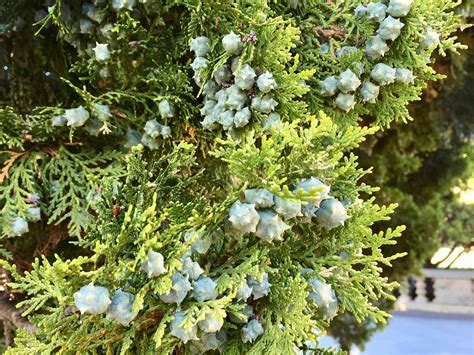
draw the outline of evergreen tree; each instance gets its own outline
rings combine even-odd
[[[473,175],[473,143],[472,107],[474,60],[466,51],[460,56],[449,56],[440,58],[435,66],[438,71],[446,74],[448,78],[435,82],[430,82],[423,95],[421,102],[412,103],[409,108],[414,120],[407,130],[405,124],[397,123],[387,130],[378,132],[367,140],[357,152],[363,167],[373,167],[376,174],[366,175],[365,183],[383,186],[375,195],[380,203],[388,203],[396,201],[399,205],[390,221],[378,223],[374,230],[382,230],[388,227],[402,224],[407,226],[403,236],[395,245],[384,247],[383,252],[387,254],[406,252],[406,257],[394,260],[393,267],[385,268],[383,274],[391,280],[402,282],[406,288],[407,278],[419,273],[422,267],[436,267],[429,260],[442,245],[453,248],[464,247],[467,252],[472,248],[474,229],[472,218],[474,206],[460,201],[458,188],[468,188],[469,181]],[[331,322],[331,334],[337,338],[344,349],[349,350],[354,344],[363,349],[366,343],[375,332],[384,329],[385,325],[376,325],[369,319],[359,324],[350,314],[344,313]],[[473,12],[467,0],[457,11],[462,14],[464,23],[471,22]],[[472,28],[458,34],[461,41],[472,48],[474,38]],[[394,307],[394,301],[384,301],[378,305],[388,311]]]
[[[345,312],[359,321],[385,322],[389,314],[378,305],[395,297],[391,293],[397,285],[381,273],[404,253],[382,253],[383,246],[394,245],[404,226],[371,230],[375,223],[388,220],[397,203],[378,205],[371,195],[379,189],[361,181],[373,169],[360,167],[354,150],[371,135],[395,122],[410,120],[407,103],[418,99],[427,81],[441,78],[430,66],[432,52],[456,51],[462,47],[451,34],[461,26],[452,1],[398,0],[362,5],[357,1],[174,1],[96,0],[91,3],[56,1],[11,1],[0,10],[2,25],[3,106],[0,112],[1,177],[0,194],[5,287],[3,302],[5,342],[11,344],[11,324],[19,328],[9,353],[162,353],[203,352],[291,354],[318,349],[318,340],[334,317]],[[12,311],[12,302],[21,310]]]

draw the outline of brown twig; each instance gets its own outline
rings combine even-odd
[[[0,298],[0,318],[4,321],[11,322],[15,326],[26,330],[30,332],[36,331],[36,327],[32,324],[24,317],[21,316],[22,310],[19,310],[12,305],[9,301],[3,298]]]
[[[8,321],[4,320],[3,323],[4,337],[5,345],[8,347],[10,347],[13,342],[13,333],[11,327],[11,323]]]
[[[10,157],[10,158],[5,161],[0,173],[0,184],[2,184],[4,180],[9,178],[9,170],[12,166],[14,164],[15,160],[28,153],[27,151],[23,152],[17,152],[11,151],[10,153],[9,151]]]
[[[332,26],[329,28],[324,28],[321,26],[316,26],[314,30],[317,34],[323,37],[328,38],[337,38],[341,39],[344,38],[347,33],[347,30],[343,28],[335,27],[337,26]]]

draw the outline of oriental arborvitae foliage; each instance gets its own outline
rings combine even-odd
[[[467,251],[472,246],[473,226],[472,216],[474,205],[463,202],[456,190],[467,188],[466,183],[473,175],[473,108],[469,103],[473,101],[474,59],[467,50],[459,55],[449,55],[436,63],[436,68],[449,75],[446,79],[430,83],[423,96],[423,101],[410,106],[410,111],[414,119],[407,130],[404,124],[395,124],[388,130],[378,132],[361,145],[358,153],[361,166],[373,168],[379,173],[365,176],[364,181],[385,187],[375,194],[379,201],[397,201],[399,206],[390,220],[376,225],[374,229],[383,230],[389,226],[406,225],[407,229],[397,244],[383,248],[384,253],[408,252],[408,256],[396,260],[392,267],[384,269],[384,275],[390,279],[406,283],[407,278],[425,267],[436,267],[429,260],[441,246],[458,247],[464,246]],[[360,324],[349,314],[342,314],[331,322],[331,332],[347,350],[355,343],[362,351],[365,343],[380,326],[375,326],[369,319]],[[468,0],[458,10],[463,16],[463,22],[471,24],[474,14]],[[474,28],[458,34],[461,41],[471,47],[474,43]],[[381,307],[388,310],[394,307],[393,302],[382,302]]]
[[[338,311],[348,310],[361,320],[369,316],[381,322],[387,315],[371,305],[370,300],[390,296],[389,291],[395,286],[379,275],[381,264],[388,264],[399,255],[384,257],[380,252],[381,245],[394,243],[393,238],[398,237],[403,228],[374,235],[368,227],[392,213],[394,206],[386,208],[359,199],[359,195],[372,192],[372,188],[355,184],[366,172],[357,168],[355,158],[343,153],[362,140],[371,130],[357,128],[338,135],[336,126],[323,114],[319,119],[309,116],[307,122],[288,124],[283,130],[257,138],[250,132],[247,139],[236,146],[236,142],[222,141],[212,154],[227,168],[221,178],[227,181],[227,191],[215,191],[208,182],[215,174],[202,171],[193,156],[195,146],[184,143],[176,145],[172,153],[148,164],[144,162],[140,148],[127,157],[127,177],[123,184],[109,178],[97,207],[96,224],[90,228],[80,245],[91,249],[91,255],[63,261],[59,256],[50,261],[44,258],[34,262],[33,270],[20,277],[12,267],[11,272],[19,281],[11,286],[25,291],[29,297],[21,304],[39,329],[33,334],[22,333],[16,338],[17,346],[9,353],[21,353],[30,348],[40,353],[53,352],[87,352],[100,349],[116,352],[146,353],[155,350],[166,353],[176,348],[196,348],[213,345],[193,338],[184,345],[179,337],[186,339],[184,327],[209,341],[205,331],[196,332],[195,327],[208,317],[222,323],[218,334],[222,337],[219,348],[231,353],[291,352],[308,347],[306,341],[317,343],[317,329],[323,332],[329,318],[323,307],[318,308],[308,296],[311,289],[310,281],[317,277],[329,283],[337,296]],[[251,233],[238,237],[228,232],[225,226],[230,207],[249,183],[255,188],[267,188],[278,196],[302,203],[319,195],[315,190],[296,197],[288,190],[295,185],[286,181],[298,181],[310,174],[310,166],[319,166],[317,175],[331,184],[333,197],[349,197],[347,210],[351,216],[344,225],[328,232],[316,223],[287,222],[291,225],[279,241],[270,242],[260,239]],[[133,310],[139,311],[127,329],[105,314],[81,314],[73,294],[91,282],[106,288],[112,296],[119,288],[134,295]],[[184,298],[179,305],[162,301],[174,283],[172,277],[178,272],[185,274],[201,273],[215,282],[215,296],[199,302],[194,293],[199,288],[194,280],[194,291],[184,292]],[[254,285],[253,296],[239,300],[239,287],[251,277],[257,281],[265,275],[270,283],[269,289],[258,295]],[[252,318],[262,323],[265,332],[252,343],[242,343],[242,328]],[[150,278],[142,264],[149,257],[149,251],[159,252],[164,257],[163,272]],[[176,333],[167,329],[179,311],[185,312],[181,331]],[[260,169],[242,168],[242,160],[245,156]],[[204,254],[197,242],[211,239]],[[303,145],[314,145],[313,154],[309,156]],[[190,256],[195,264],[191,271],[187,261]],[[254,179],[255,174],[266,175],[265,179]],[[333,141],[323,149],[321,141]],[[246,306],[251,306],[252,314],[245,313]]]
[[[1,262],[15,280],[9,286],[36,331],[18,330],[11,353],[158,353],[219,351],[232,354],[324,352],[317,344],[334,315],[348,312],[358,321],[384,322],[389,315],[375,305],[391,298],[395,285],[380,274],[403,254],[383,255],[381,247],[394,244],[404,227],[372,232],[373,223],[387,221],[397,205],[379,206],[370,195],[378,189],[359,181],[372,170],[359,168],[354,151],[365,139],[393,121],[410,119],[405,105],[418,97],[427,80],[439,77],[429,65],[432,51],[457,50],[460,46],[450,34],[459,27],[451,1],[396,0],[364,6],[357,1],[174,1],[96,0],[91,3],[59,0],[40,4],[20,20],[8,16],[1,31],[7,47],[4,107],[0,109],[0,161],[3,165],[0,184],[1,234],[13,256],[15,247],[55,228],[66,228],[72,243],[48,249],[25,273],[14,257]],[[34,42],[45,83],[37,84],[22,70],[26,63],[15,60],[28,49],[20,45],[22,37]],[[58,56],[40,50],[42,41],[58,49]],[[45,96],[27,94],[41,87]]]

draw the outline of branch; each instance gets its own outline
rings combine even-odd
[[[9,321],[5,320],[3,322],[4,337],[5,345],[8,347],[10,347],[13,342],[13,338],[14,336],[11,328],[11,324]]]
[[[28,152],[12,152],[14,151],[10,152],[9,153],[11,157],[4,162],[4,166],[1,170],[0,177],[0,184],[2,184],[4,180],[9,178],[9,170],[12,166],[14,164],[15,160],[26,154],[28,154]]]
[[[28,332],[32,332],[36,331],[36,327],[32,324],[24,317],[20,316],[22,311],[15,308],[10,302],[3,298],[0,298],[0,319],[10,322],[17,327],[27,330]]]

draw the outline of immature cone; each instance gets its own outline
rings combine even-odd
[[[41,220],[41,211],[39,207],[38,207],[27,208],[26,213],[32,218],[29,220],[35,222]]]
[[[414,82],[414,77],[412,71],[408,69],[402,68],[396,68],[396,81],[398,81],[405,84],[410,84]]]
[[[94,53],[95,51],[95,56],[98,61],[102,61],[110,59],[110,53],[108,49],[108,44],[104,44],[98,43],[96,41],[96,45],[93,49]]]
[[[387,65],[386,65],[382,63],[377,63],[374,67],[371,72],[370,75],[373,80],[377,82],[381,85],[386,85],[394,82],[396,77],[396,70]]]
[[[215,99],[215,94],[219,91],[219,87],[217,83],[212,79],[208,81],[207,81],[203,88],[203,92],[209,100],[210,99]]]
[[[240,56],[235,56],[231,61],[231,69],[232,73],[234,73],[241,67],[242,63],[240,62],[241,58]],[[240,63],[240,67],[239,66]]]
[[[89,118],[89,113],[83,106],[79,106],[79,107],[72,109],[66,109],[65,112],[64,117],[66,118],[67,124],[68,126],[75,127],[79,127],[83,125]]]
[[[227,109],[228,107],[228,102],[227,104],[228,96],[228,92],[231,87],[227,88],[229,89],[222,89],[216,92],[215,97],[215,98],[217,101],[215,108],[218,108],[222,110],[223,111]]]
[[[212,235],[208,233],[203,232],[199,234],[198,234],[196,239],[192,242],[191,247],[193,252],[200,254],[204,254],[208,251],[212,244],[213,240],[213,239]],[[187,241],[195,236],[197,232],[193,230],[185,233],[184,238]]]
[[[410,11],[413,0],[390,0],[389,7],[388,5],[387,11],[391,16],[396,17],[405,17],[409,12]]]
[[[197,326],[192,326],[189,330],[185,328],[182,324],[185,319],[185,312],[181,311],[176,311],[170,325],[171,331],[171,335],[180,339],[185,343],[191,340],[199,340],[197,333]]]
[[[204,116],[209,115],[212,111],[212,109],[216,106],[217,102],[217,101],[207,98],[205,98],[203,107],[200,110],[201,115]]]
[[[264,273],[262,278],[261,281],[252,277],[248,277],[248,284],[252,289],[252,294],[254,299],[258,299],[263,297],[267,295],[270,291],[272,285],[269,283],[268,278],[268,274]]]
[[[245,301],[251,296],[252,292],[252,287],[249,286],[247,282],[242,282],[237,291],[237,295],[236,296],[237,300]]]
[[[112,6],[114,10],[118,12],[123,9],[126,9],[130,11],[133,11],[133,6],[135,6],[136,0],[112,0]]]
[[[249,90],[254,85],[255,81],[256,74],[254,70],[248,64],[244,64],[235,74],[235,85],[237,85],[240,89],[245,90]]]
[[[275,204],[274,209],[278,214],[284,218],[289,219],[294,218],[300,216],[302,216],[302,205],[299,203],[287,200],[284,199],[277,196],[275,196],[274,201],[275,199]]]
[[[137,131],[129,128],[126,133],[125,136],[125,140],[124,147],[127,149],[131,149],[131,148],[140,144],[141,140],[141,134]]]
[[[268,242],[283,240],[282,236],[286,230],[290,228],[287,224],[283,222],[279,216],[275,213],[271,211],[267,210],[263,210],[258,212],[260,217],[256,232],[256,236]]]
[[[321,95],[327,97],[333,96],[337,92],[339,83],[339,80],[334,76],[330,76],[319,82],[319,84],[321,91]]]
[[[177,272],[171,277],[172,282],[172,286],[170,290],[167,294],[160,295],[160,299],[165,303],[175,303],[179,305],[184,299],[188,293],[191,289],[191,285],[188,278]]]
[[[112,302],[110,298],[109,291],[105,287],[95,286],[92,282],[85,286],[84,286],[78,291],[73,294],[74,300],[76,306],[82,314],[86,313],[95,314],[100,314],[106,312],[108,307]]]
[[[227,65],[224,64],[218,68],[214,74],[214,79],[218,85],[221,85],[228,82],[232,77],[232,75]]]
[[[295,193],[300,189],[306,192],[310,192],[317,189],[320,190],[319,195],[314,198],[306,201],[313,205],[318,206],[323,199],[328,197],[330,191],[330,187],[326,185],[317,178],[312,177],[305,180],[300,181],[296,186],[294,191]]]
[[[249,233],[254,233],[260,218],[258,213],[255,208],[255,204],[248,204],[239,202],[241,201],[236,201],[232,206],[229,211],[229,221],[233,229],[238,232],[242,234]]]
[[[354,108],[355,104],[355,98],[354,96],[349,94],[339,93],[335,101],[337,107],[342,110],[346,112],[348,112]]]
[[[343,56],[352,54],[357,52],[357,48],[352,46],[342,46],[336,53],[336,57],[339,58],[343,57]]]
[[[203,68],[204,69],[207,66],[209,62],[206,58],[202,57],[196,57],[191,64],[191,67],[195,73],[199,74]]]
[[[389,49],[389,48],[385,41],[384,41],[380,35],[376,35],[370,39],[366,42],[366,54],[369,58],[374,59],[376,59],[384,56],[387,51],[388,53]]]
[[[174,115],[174,106],[167,100],[161,100],[159,104],[159,112],[162,118],[172,118]]]
[[[342,91],[340,92],[346,93],[354,91],[360,86],[361,82],[357,76],[349,69],[346,70],[339,75],[339,79],[338,88]]]
[[[272,74],[267,71],[259,76],[257,80],[257,85],[260,91],[264,93],[267,93],[276,88],[276,83],[274,79]]]
[[[202,302],[216,298],[218,294],[216,289],[217,285],[211,278],[207,277],[202,277],[192,283],[193,290],[192,295],[198,302]]]
[[[309,293],[308,298],[312,300],[323,312],[325,316],[325,318],[330,319],[334,317],[337,313],[337,299],[335,293],[330,284],[325,283],[316,278],[313,278],[310,280],[311,290]]]
[[[203,354],[208,351],[215,350],[219,350],[219,352],[223,352],[223,347],[227,339],[227,332],[225,328],[222,328],[221,330],[215,333],[208,333],[202,332],[199,336],[200,341],[193,341],[190,350],[192,354]]]
[[[429,49],[440,44],[440,33],[434,31],[431,27],[427,27],[423,35],[422,41],[420,43],[420,48],[423,49]]]
[[[321,45],[320,48],[319,47],[321,53],[325,54],[329,53],[330,49],[330,46],[326,43],[325,43]]]
[[[275,112],[271,112],[267,117],[267,118],[262,121],[262,126],[265,131],[270,131],[273,129],[279,130],[280,126],[280,118],[281,118],[280,114],[279,114]]]
[[[234,125],[235,111],[231,110],[226,110],[221,113],[218,118],[218,122],[223,126],[223,129],[227,131],[231,129]]]
[[[392,40],[392,41],[399,37],[401,30],[404,26],[405,25],[401,21],[390,16],[388,16],[380,25],[378,31],[377,29],[377,34],[384,40]]]
[[[67,121],[66,122],[66,118],[62,115],[56,115],[58,116],[54,116],[51,118],[51,122],[52,126],[58,127],[65,126]]]
[[[204,320],[198,321],[198,325],[201,330],[206,333],[213,333],[217,332],[222,328],[224,321],[224,319],[217,316],[214,313],[210,312],[206,314]]]
[[[159,137],[168,138],[171,134],[171,130],[169,126],[167,126],[163,125],[156,120],[152,119],[154,120],[151,120],[147,121],[144,127],[145,134],[152,138],[152,139],[156,139]]]
[[[22,218],[20,217],[16,217],[12,223],[11,226],[11,230],[12,236],[19,236],[28,232],[29,231],[28,222]]]
[[[234,123],[235,127],[243,127],[247,125],[250,121],[251,117],[251,112],[249,108],[248,107],[244,107],[243,109],[237,112],[234,116]]]
[[[130,322],[134,320],[138,313],[138,311],[132,312],[132,308],[135,297],[132,293],[124,292],[119,288],[112,299],[112,301],[108,308],[107,313],[107,317],[115,319],[116,321],[125,326],[129,326]]]
[[[251,106],[256,110],[262,113],[267,113],[267,114],[271,112],[275,109],[278,104],[278,102],[274,100],[274,99],[267,95],[262,96],[264,97],[258,97],[258,96],[253,98]]]
[[[345,220],[350,218],[344,206],[337,200],[333,198],[329,198],[321,202],[320,207],[316,213],[316,218],[319,223],[324,227],[328,229],[332,229],[344,225]]]
[[[367,7],[367,16],[369,20],[372,20],[377,22],[381,22],[385,19],[386,15],[387,6],[384,4],[380,2],[374,3],[376,2],[372,3],[369,3]]]
[[[141,143],[149,148],[149,149],[154,150],[158,149],[159,148],[159,144],[158,141],[146,133],[142,135],[141,139]]]
[[[204,273],[204,271],[199,264],[191,259],[191,253],[189,252],[185,254],[184,254],[182,258],[181,257],[182,268],[181,272],[192,280],[197,280],[202,273]]]
[[[242,44],[240,36],[232,32],[229,34],[225,35],[222,39],[222,44],[226,53],[231,54],[239,54],[242,48]]]
[[[265,189],[249,189],[244,191],[245,198],[246,202],[250,204],[254,204],[256,208],[265,208],[272,207],[274,204],[274,197],[272,193]]]
[[[363,83],[361,89],[360,88],[360,93],[364,102],[375,103],[380,91],[380,87],[368,81]]]
[[[367,13],[367,7],[361,4],[354,9],[354,13],[356,17],[361,17],[366,15]]]
[[[79,32],[82,34],[90,34],[94,30],[94,26],[95,27],[93,22],[87,19],[81,19],[79,23]]]
[[[210,46],[211,42],[209,38],[203,36],[199,37],[198,37],[191,40],[190,49],[194,52],[196,56],[201,57],[203,57],[207,55],[210,51]]]
[[[105,14],[98,8],[91,4],[83,4],[82,7],[82,13],[84,14],[92,20],[97,23],[101,23],[104,19],[105,18]],[[65,11],[64,10],[64,6],[62,6],[61,12]]]
[[[93,107],[93,111],[99,120],[104,121],[108,119],[108,118],[112,116],[110,110],[109,106],[104,104],[94,103]]]
[[[248,100],[248,98],[245,92],[235,84],[225,90],[226,97],[225,106],[228,109],[234,110],[238,110],[239,111],[243,109]]]
[[[93,136],[98,136],[100,133],[103,126],[103,124],[99,119],[95,118],[88,120],[88,121],[84,127],[85,131],[87,131],[87,133]]]
[[[252,320],[248,323],[242,328],[242,339],[244,343],[248,342],[253,343],[256,339],[258,337],[264,333],[264,330],[262,325],[259,321],[254,319],[255,320]]]
[[[149,251],[147,255],[147,259],[141,264],[140,270],[146,272],[149,278],[158,276],[166,273],[166,269],[164,266],[164,258],[162,254],[158,252],[153,251]]]

